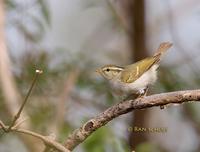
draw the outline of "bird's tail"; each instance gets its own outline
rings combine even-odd
[[[165,42],[161,43],[156,52],[154,55],[154,57],[160,59],[161,56],[170,48],[173,44],[169,42]]]

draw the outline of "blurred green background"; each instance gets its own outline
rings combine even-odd
[[[5,69],[1,68],[0,101],[0,119],[7,123],[11,122],[12,116],[17,110],[31,83],[36,69],[42,69],[44,73],[40,77],[24,110],[24,117],[29,118],[25,123],[28,128],[44,135],[55,134],[60,142],[64,142],[69,133],[97,114],[119,101],[112,96],[108,84],[94,72],[97,67],[107,64],[126,65],[153,54],[153,53],[162,41],[171,41],[175,45],[167,54],[161,63],[158,82],[150,90],[150,94],[173,91],[199,88],[200,84],[199,74],[200,54],[200,2],[196,0],[170,0],[166,1],[156,0],[145,1],[141,0],[62,0],[58,1],[48,0],[6,0],[1,3],[0,19],[4,18],[4,25],[0,27],[1,34],[5,33],[5,39],[0,39],[1,43],[6,44],[10,62],[8,66],[11,73],[11,79],[6,79],[1,75],[8,73]],[[200,105],[196,103],[188,103],[178,106],[171,105],[162,110],[157,107],[146,110],[138,110],[115,119],[111,122],[98,130],[83,143],[73,151],[78,152],[127,152],[133,149],[137,152],[200,152]],[[34,143],[30,138],[22,137],[17,134],[6,134],[0,131],[0,152],[24,152],[35,151],[35,147],[40,147],[41,143]],[[168,128],[166,133],[134,132],[128,129],[134,126],[148,128]],[[4,81],[11,81],[11,90],[5,88]],[[5,60],[0,50],[0,60]],[[16,97],[13,101],[8,97]],[[6,90],[8,93],[6,98]]]

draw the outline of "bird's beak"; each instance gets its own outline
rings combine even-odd
[[[96,73],[100,73],[100,69],[96,69],[95,73],[96,71]]]

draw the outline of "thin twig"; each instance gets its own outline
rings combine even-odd
[[[44,136],[29,130],[17,128],[15,127],[11,127],[10,131],[21,133],[25,134],[30,135],[37,138],[41,140],[47,145],[50,147],[51,147],[61,152],[71,152],[67,149],[61,144],[53,139],[48,137],[49,136]],[[0,119],[0,125],[1,129],[5,132],[7,132],[7,131],[10,126],[6,126]]]
[[[67,149],[72,150],[78,145],[84,141],[89,136],[95,131],[99,128],[105,125],[113,119],[120,116],[121,115],[129,112],[136,109],[143,109],[152,107],[157,106],[172,104],[177,103],[175,104],[180,104],[185,102],[194,101],[199,101],[200,99],[200,90],[188,90],[186,91],[179,91],[167,93],[163,93],[135,99],[130,99],[125,101],[121,101],[121,102],[109,108],[102,113],[91,119],[79,128],[74,131],[66,140],[64,144]]]
[[[14,129],[13,131],[26,134],[33,136],[40,139],[41,140],[47,145],[53,148],[62,152],[71,152],[61,144],[60,143],[56,141],[51,139],[52,138],[48,138],[48,136],[44,136],[34,132],[28,130],[22,129]]]
[[[16,122],[20,116],[23,109],[28,100],[28,96],[29,97],[36,82],[38,78],[39,74],[43,73],[42,72],[41,70],[36,70],[35,76],[31,85],[26,96],[25,97],[25,98],[19,110],[16,115],[15,115],[13,120],[9,127],[8,126],[7,132],[9,132]]]

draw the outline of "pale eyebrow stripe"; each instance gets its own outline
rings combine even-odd
[[[118,70],[116,71],[120,70],[119,71],[124,69],[117,67],[112,67],[109,69]]]
[[[110,70],[121,71],[123,70],[123,68],[115,67],[109,67]],[[108,68],[107,67],[102,70],[106,71]]]

